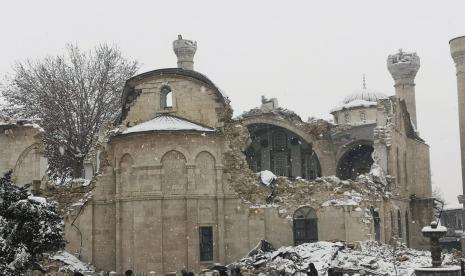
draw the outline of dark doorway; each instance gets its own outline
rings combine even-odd
[[[409,222],[408,213],[406,210],[405,215],[405,220],[406,236],[406,241],[407,247],[410,247],[410,243],[409,230]]]
[[[373,218],[374,226],[375,239],[376,241],[380,241],[380,220],[379,211],[373,207],[371,207],[370,210]]]
[[[364,174],[369,172],[373,163],[372,155],[374,148],[370,145],[358,144],[353,146],[343,155],[339,161],[337,171],[337,176],[341,179],[345,180],[347,179],[351,179],[355,180],[359,175]]]
[[[318,241],[318,230],[317,217],[315,212],[312,208],[308,207],[302,207],[297,210],[294,215],[293,219],[294,241],[295,245],[299,245],[305,243],[315,242]]]

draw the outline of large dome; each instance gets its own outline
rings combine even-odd
[[[342,103],[345,104],[358,100],[361,100],[369,102],[376,102],[380,99],[383,99],[389,97],[385,94],[380,92],[365,88],[355,92],[345,97]]]

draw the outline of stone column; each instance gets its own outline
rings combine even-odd
[[[460,139],[461,153],[462,175],[462,184],[463,194],[465,194],[465,36],[461,36],[453,39],[449,42],[451,51],[451,55],[455,63],[456,67],[458,98],[459,120],[459,127]],[[462,252],[465,252],[465,240],[462,236]],[[465,221],[465,213],[462,211],[462,221]],[[463,203],[465,208],[465,201],[464,203]]]
[[[387,61],[387,65],[388,69],[392,76],[395,82],[395,89],[396,95],[399,99],[404,100],[412,122],[413,122],[415,128],[417,128],[416,110],[415,91],[415,85],[414,80],[417,73],[420,67],[420,60],[416,53],[407,53],[400,50],[397,54],[389,55]]]

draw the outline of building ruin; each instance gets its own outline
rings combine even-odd
[[[98,157],[98,170],[90,183],[91,195],[71,206],[65,218],[67,250],[102,270],[122,272],[126,271],[167,273],[185,268],[196,271],[215,263],[227,264],[241,258],[261,240],[266,239],[277,247],[321,240],[342,240],[346,241],[375,240],[387,243],[399,240],[414,248],[425,248],[429,244],[417,233],[431,221],[433,201],[431,193],[429,146],[420,137],[416,125],[414,78],[419,68],[419,57],[414,53],[399,52],[388,57],[387,66],[395,81],[396,96],[387,96],[364,87],[344,99],[340,105],[331,110],[335,123],[315,119],[303,120],[295,113],[279,106],[277,99],[262,98],[261,105],[233,119],[230,100],[209,78],[194,70],[194,58],[198,43],[178,37],[172,46],[178,58],[178,68],[159,69],[140,74],[127,80],[124,88],[120,117]],[[263,171],[272,171],[278,178],[265,180]]]

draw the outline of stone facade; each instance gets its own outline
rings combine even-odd
[[[13,181],[18,185],[23,186],[26,184],[33,184],[33,182],[40,184],[47,168],[47,159],[43,156],[42,133],[42,129],[35,123],[31,121],[24,121],[9,120],[0,122],[0,143],[1,147],[0,162],[0,172],[2,175],[8,171],[13,169]]]
[[[277,247],[318,240],[344,240],[348,242],[370,239],[386,242],[399,239],[416,248],[428,246],[419,234],[421,228],[432,220],[432,206],[429,161],[429,148],[413,128],[405,101],[395,97],[379,100],[367,110],[371,120],[357,125],[334,125],[321,120],[302,121],[295,113],[278,107],[277,100],[264,101],[262,107],[250,111],[237,119],[233,119],[229,101],[209,79],[192,69],[190,62],[187,68],[167,68],[144,73],[127,81],[124,91],[122,111],[118,127],[100,155],[100,173],[93,180],[93,197],[84,204],[74,206],[66,218],[66,236],[69,242],[67,249],[104,270],[166,273],[183,269],[196,271],[215,263],[227,264],[245,255],[263,238]],[[270,188],[262,185],[252,170],[260,171],[265,168],[282,174]],[[174,45],[195,45],[178,42]],[[347,174],[347,165],[354,174]]]

